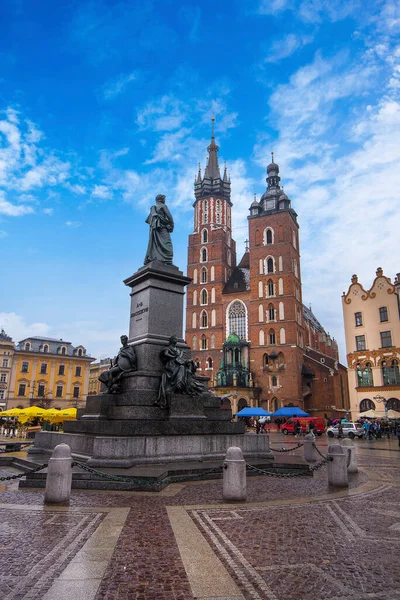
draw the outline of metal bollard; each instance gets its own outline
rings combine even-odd
[[[328,469],[328,483],[330,486],[341,487],[348,487],[347,460],[347,455],[341,445],[337,444],[328,445],[328,457],[333,460],[330,460],[327,465]]]
[[[71,451],[69,446],[63,443],[56,446],[53,451],[52,456],[49,461],[47,471],[44,504],[69,504],[71,492],[72,480],[72,470]]]
[[[348,473],[357,473],[358,471],[357,459],[356,450],[353,440],[349,439],[344,439],[342,442],[342,446],[346,454],[346,461],[347,469]]]
[[[317,462],[318,458],[318,454],[315,448],[315,437],[311,432],[304,437],[304,459],[308,462]]]
[[[230,447],[227,451],[225,460],[223,466],[223,499],[228,502],[233,501],[245,501],[247,496],[246,481],[246,464],[243,458],[242,450],[238,447]]]

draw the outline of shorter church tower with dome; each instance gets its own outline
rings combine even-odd
[[[280,170],[272,152],[272,161],[267,167],[266,189],[258,202],[256,196],[249,207],[248,230],[245,252],[237,264],[236,247],[231,230],[231,184],[226,167],[221,178],[213,124],[211,142],[208,148],[208,161],[203,178],[200,168],[195,180],[194,231],[189,237],[188,260],[188,275],[192,280],[187,289],[186,338],[201,374],[210,376],[210,386],[215,393],[226,398],[231,397],[233,413],[246,406],[261,406],[272,412],[282,406],[295,405],[317,416],[338,416],[348,409],[347,369],[339,363],[337,343],[325,331],[310,309],[303,305],[300,262],[298,217],[281,185]]]

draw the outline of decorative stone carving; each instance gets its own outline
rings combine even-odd
[[[205,392],[205,386],[195,379],[195,375],[197,368],[195,362],[191,359],[185,358],[182,351],[177,348],[177,336],[171,336],[168,346],[160,352],[160,358],[164,365],[164,369],[159,390],[158,398],[154,404],[162,408],[167,408],[170,404],[170,399],[173,394],[178,392],[193,396]]]
[[[133,346],[128,346],[128,337],[124,334],[121,338],[122,347],[116,357],[111,362],[110,369],[101,373],[98,378],[107,388],[106,393],[120,393],[120,386],[119,381],[123,375],[137,370],[137,363],[136,354]]]

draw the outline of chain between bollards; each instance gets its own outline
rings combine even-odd
[[[292,448],[286,448],[278,449],[270,448],[271,451],[281,453],[290,452],[304,446],[304,443],[298,443],[297,445]]]
[[[0,477],[0,481],[7,481],[21,478],[31,474],[47,468],[47,464],[43,465],[39,465],[39,466],[35,468],[17,475]]]

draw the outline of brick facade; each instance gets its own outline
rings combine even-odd
[[[246,405],[261,405],[272,411],[281,406],[291,404],[301,407],[313,414],[333,416],[348,409],[347,370],[339,364],[337,344],[324,330],[310,310],[302,305],[299,241],[297,215],[280,186],[279,167],[273,160],[267,168],[267,188],[260,201],[254,200],[250,208],[248,247],[238,265],[236,259],[236,246],[231,234],[231,215],[230,182],[225,171],[221,178],[218,163],[218,151],[213,132],[210,146],[208,163],[203,178],[200,171],[195,181],[194,232],[189,235],[188,258],[188,276],[193,279],[187,290],[186,337],[201,373],[210,376],[210,384],[218,395],[232,394],[232,373],[235,369],[235,363],[225,364],[233,354],[227,353],[224,345],[230,334],[237,334],[238,339],[249,342],[249,350],[243,353],[237,348],[241,372],[247,383],[236,388],[233,410]]]

